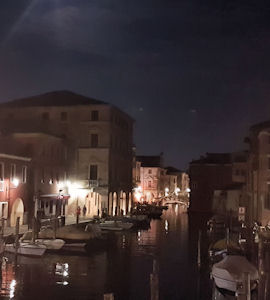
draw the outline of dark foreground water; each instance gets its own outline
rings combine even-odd
[[[198,230],[205,222],[197,217],[188,217],[187,213],[180,212],[180,206],[174,205],[163,213],[162,219],[151,221],[151,229],[136,231],[107,234],[111,245],[105,249],[83,255],[63,255],[47,254],[42,258],[33,258],[19,257],[16,268],[14,264],[14,257],[10,255],[6,263],[2,263],[1,294],[1,299],[50,299],[71,299],[77,300],[103,299],[104,293],[114,293],[115,299],[124,300],[132,299],[137,300],[151,299],[150,290],[150,277],[153,267],[154,258],[158,264],[159,290],[159,298],[164,300],[177,299],[190,300],[195,299],[206,300],[211,299],[212,289],[212,283],[209,278],[208,265],[205,260],[207,245],[204,233],[202,237],[204,246],[202,250],[202,267],[199,272],[197,265],[197,252]],[[68,271],[56,273],[55,268],[56,263],[68,264]]]

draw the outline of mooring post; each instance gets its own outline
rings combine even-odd
[[[236,291],[235,295],[237,300],[251,300],[251,294],[250,277],[250,273],[246,272],[242,274],[242,282],[239,282],[237,285]]]
[[[228,252],[228,250],[230,239],[230,228],[226,228],[226,246]]]
[[[251,280],[250,274],[249,272],[245,272],[244,274],[244,278],[243,283],[244,281],[245,292],[246,300],[251,300],[251,291],[250,278]]]
[[[2,217],[1,222],[1,237],[3,240],[4,236],[4,231],[5,223],[5,219],[6,218]]]
[[[56,221],[57,223],[57,217],[55,216],[53,220],[53,238],[56,239],[56,234],[57,226]]]
[[[159,300],[159,286],[158,269],[158,264],[156,260],[154,258],[153,263],[153,273],[150,274],[150,282],[151,296],[151,300]]]
[[[104,300],[114,300],[114,294],[112,293],[108,293],[110,294],[104,294]]]
[[[20,221],[20,217],[17,217],[16,221],[15,234],[15,257],[17,257],[17,254],[19,246],[19,231]]]
[[[199,231],[198,238],[198,242],[197,257],[197,262],[199,269],[201,265],[201,235],[202,233],[200,229]]]

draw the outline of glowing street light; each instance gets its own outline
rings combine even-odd
[[[17,178],[13,178],[12,181],[13,186],[16,188],[18,187],[19,183],[19,179]]]
[[[175,190],[175,194],[177,197],[180,191],[180,188],[176,187]]]

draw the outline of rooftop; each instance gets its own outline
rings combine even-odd
[[[250,130],[255,131],[259,131],[266,128],[270,128],[270,120],[269,120],[255,124],[250,127]]]
[[[158,155],[159,156],[138,156],[137,155],[136,160],[141,162],[141,166],[144,167],[163,167],[162,156]]]
[[[14,100],[0,104],[0,107],[23,107],[44,106],[65,106],[88,105],[100,105],[108,103],[98,100],[77,94],[70,91],[54,91],[43,94]]]

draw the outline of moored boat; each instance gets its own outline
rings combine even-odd
[[[52,239],[54,238],[48,239],[43,239],[37,238],[39,239],[35,239],[35,244],[39,245],[43,245],[46,246],[47,250],[60,250],[63,246],[65,243],[65,241],[61,239]],[[26,242],[30,243],[32,239],[32,231],[26,231],[28,232],[24,233],[20,240],[22,242]]]
[[[91,239],[97,238],[99,234],[97,230],[95,231],[91,231],[88,225],[88,230],[85,230],[85,225],[84,228],[78,227],[75,225],[69,225],[58,228],[57,228],[55,232],[52,228],[45,228],[41,230],[39,234],[39,238],[44,239],[51,239],[55,236],[57,239],[61,239],[65,241],[66,242],[78,242],[87,241]]]
[[[17,254],[22,255],[31,256],[40,257],[45,253],[46,249],[47,249],[45,245],[40,245],[33,243],[24,242],[20,242],[18,246],[17,253]],[[15,244],[6,244],[5,247],[5,251],[8,252],[12,253],[16,253],[16,249]]]
[[[133,224],[131,223],[119,221],[113,220],[105,220],[105,221],[100,223],[99,225],[102,230],[109,230],[116,231],[127,230],[131,228],[132,228]]]
[[[160,218],[162,214],[163,210],[163,208],[159,206],[155,205],[145,204],[140,204],[135,207],[132,212],[132,215],[146,215],[150,218]]]
[[[227,255],[224,259],[217,263],[213,265],[212,272],[212,276],[214,280],[217,287],[226,290],[233,292],[236,292],[239,285],[244,285],[244,279],[243,275],[246,273],[250,273],[250,284],[251,290],[255,289],[259,278],[258,272],[255,266],[252,265],[244,256],[232,255]]]

